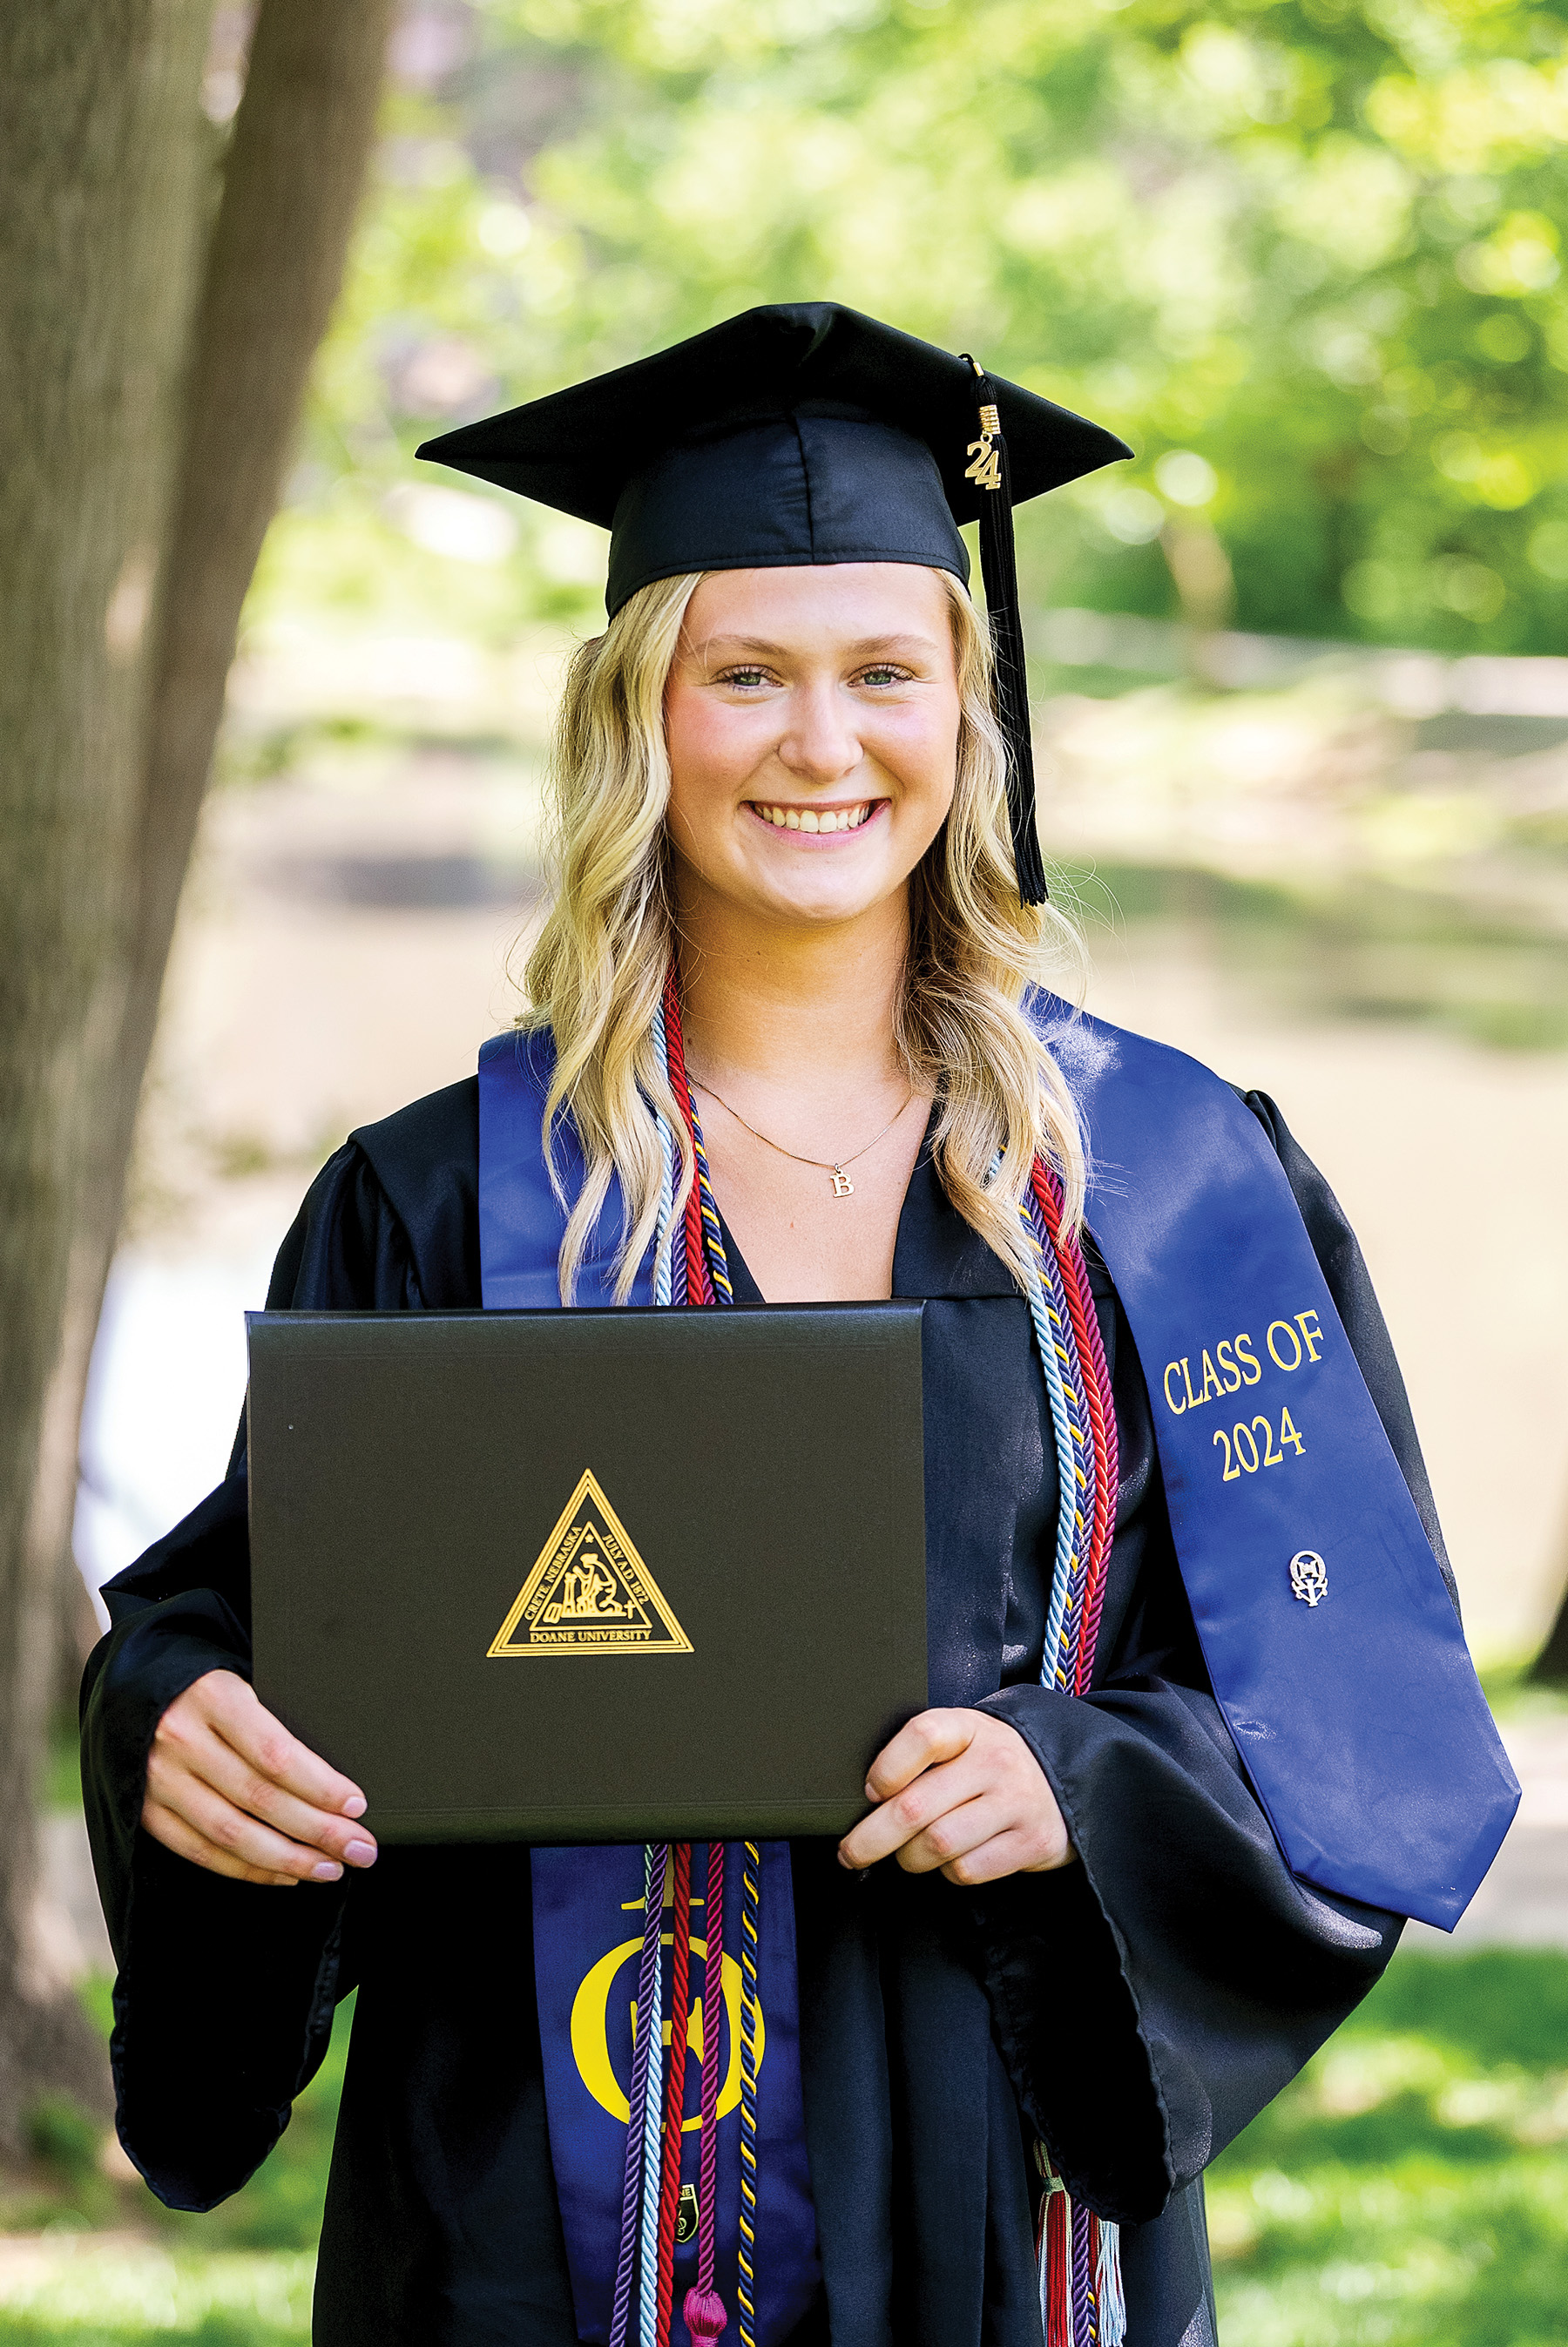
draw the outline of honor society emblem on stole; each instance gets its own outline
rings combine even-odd
[[[487,1658],[592,1652],[692,1653],[691,1643],[591,1471],[586,1470],[487,1651]]]

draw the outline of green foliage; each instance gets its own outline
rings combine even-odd
[[[82,1810],[78,1720],[74,1707],[58,1710],[49,1720],[47,1741],[38,1788],[39,1807],[48,1813]]]
[[[1471,648],[1558,651],[1568,562],[1568,316],[1559,249],[1568,180],[1568,20],[1518,0],[494,0],[476,12],[474,50],[433,87],[397,94],[345,301],[320,371],[311,456],[300,486],[316,501],[409,483],[412,446],[429,429],[633,357],[758,300],[841,298],[962,349],[1123,431],[1138,457],[1029,513],[1020,534],[1028,587],[1038,599],[1153,612],[1174,610],[1184,547],[1203,556],[1221,609],[1227,557],[1240,622],[1268,630]],[[597,532],[527,514],[521,575],[538,609],[588,609],[600,566]],[[442,526],[411,507],[402,524],[439,540]]]
[[[67,2184],[75,2187],[96,2172],[102,2133],[101,2126],[67,2096],[45,2096],[32,2107],[26,2121],[26,2143],[32,2157],[56,2172]]]

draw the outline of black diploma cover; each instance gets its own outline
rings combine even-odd
[[[252,1620],[257,1694],[297,1735],[364,1786],[371,1828],[385,1841],[501,1838],[567,1843],[842,1834],[866,1809],[865,1770],[889,1734],[926,1703],[925,1557],[919,1305],[741,1307],[722,1313],[250,1314]]]

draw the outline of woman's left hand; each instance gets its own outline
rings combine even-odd
[[[917,1874],[938,1870],[951,1882],[972,1887],[1020,1871],[1044,1871],[1065,1866],[1075,1858],[1060,1808],[1040,1766],[1021,1736],[1006,1722],[972,1708],[929,1709],[910,1721],[879,1754],[869,1773],[866,1793],[879,1805],[839,1844],[838,1858],[846,1868],[858,1871],[896,1852],[900,1867]]]

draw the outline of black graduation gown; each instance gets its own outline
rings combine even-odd
[[[1303,1889],[1286,1871],[1212,1696],[1173,1552],[1143,1374],[1108,1276],[1091,1265],[1118,1409],[1122,1484],[1092,1693],[1077,1700],[1038,1686],[1057,1488],[1052,1433],[1025,1304],[921,1161],[898,1225],[894,1292],[929,1298],[925,1345],[931,1701],[991,1710],[1023,1734],[1061,1802],[1080,1862],[971,1891],[885,1864],[856,1881],[824,1842],[794,1845],[804,2106],[825,2293],[796,2338],[842,2347],[1040,2347],[1031,2218],[1031,2138],[1040,2130],[1073,2192],[1122,2226],[1130,2347],[1199,2347],[1214,2335],[1201,2170],[1290,2078],[1373,1983],[1395,1947],[1399,1920]],[[338,1885],[272,1891],[217,1878],[165,1851],[138,1827],[147,1749],[161,1710],[207,1669],[249,1670],[245,1462],[241,1444],[225,1483],[105,1592],[114,1624],[89,1661],[83,1689],[84,1778],[95,1863],[119,1967],[112,2052],[122,2141],[157,2195],[174,2207],[207,2209],[237,2188],[269,2152],[323,2055],[336,1999],[360,1987],[321,2243],[313,2335],[323,2347],[568,2347],[576,2333],[549,2161],[531,1965],[528,1859],[521,1848],[392,1849]],[[470,1079],[354,1135],[319,1175],[277,1259],[273,1308],[453,1309],[479,1304],[477,1083]],[[1403,1387],[1359,1252],[1333,1196],[1264,1097],[1248,1100],[1278,1150],[1344,1323],[1427,1527],[1442,1552]],[[733,1254],[738,1295],[757,1294]]]

